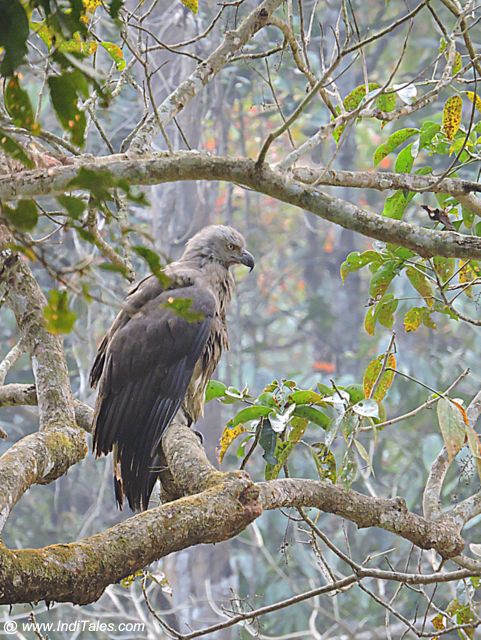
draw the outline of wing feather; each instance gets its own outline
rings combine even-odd
[[[102,343],[92,370],[91,379],[93,384],[100,383],[95,415],[94,450],[97,455],[115,450],[116,468],[116,494],[120,505],[119,495],[125,494],[132,509],[146,509],[158,472],[154,468],[158,449],[163,433],[181,406],[197,361],[202,354],[210,332],[215,311],[215,300],[207,289],[194,285],[161,292],[158,287],[150,286],[150,296],[138,287],[133,294],[143,304],[134,304],[130,301],[130,308],[122,311]],[[170,297],[188,298],[192,301],[191,309],[202,313],[200,320],[192,322],[176,314],[168,305]]]

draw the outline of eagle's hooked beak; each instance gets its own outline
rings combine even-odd
[[[250,271],[252,271],[255,265],[255,263],[253,255],[248,251],[247,250],[243,250],[241,255],[240,262],[242,264],[248,267],[249,267]]]

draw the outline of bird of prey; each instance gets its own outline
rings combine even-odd
[[[145,510],[159,473],[159,446],[163,434],[179,410],[190,425],[199,418],[203,410],[205,388],[216,367],[223,349],[228,348],[226,310],[235,284],[229,268],[239,263],[253,269],[254,257],[246,250],[244,237],[231,226],[213,225],[203,229],[189,240],[181,258],[166,267],[162,277],[151,275],[139,282],[128,294],[124,305],[101,343],[90,374],[90,385],[99,387],[94,419],[93,449],[97,456],[114,451],[114,486],[118,504],[121,509],[125,495],[132,510]]]

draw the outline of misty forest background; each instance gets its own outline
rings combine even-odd
[[[208,182],[180,182],[143,188],[148,205],[130,204],[130,226],[135,238],[169,261],[179,256],[187,239],[205,224],[231,224],[243,233],[257,264],[252,274],[240,268],[236,271],[237,291],[229,313],[231,350],[223,356],[215,378],[242,391],[245,386],[255,398],[274,379],[294,380],[304,390],[332,380],[341,387],[360,383],[368,363],[387,348],[393,331],[380,325],[369,336],[362,325],[369,301],[370,272],[360,269],[341,281],[340,266],[350,252],[378,248],[377,243],[282,203],[231,184]],[[325,568],[310,546],[304,525],[277,512],[266,514],[235,539],[213,546],[195,547],[165,558],[150,568],[160,584],[149,583],[150,602],[163,618],[178,629],[216,621],[220,605],[229,606],[238,599],[254,608],[317,585]],[[266,59],[245,59],[226,69],[195,98],[166,130],[176,149],[190,147],[214,153],[255,155],[264,138],[280,121],[270,84],[283,111],[289,114],[306,92],[306,80],[282,51]],[[8,546],[25,547],[72,541],[104,529],[131,515],[116,509],[112,487],[110,458],[97,460],[90,455],[52,485],[32,487],[10,517],[4,535]],[[472,371],[455,393],[462,398],[470,398],[481,387],[479,328],[440,315],[435,330],[422,325],[417,331],[405,332],[402,312],[420,297],[405,278],[394,278],[391,289],[400,301],[394,327],[398,369],[434,389],[444,389],[468,366]],[[442,443],[434,410],[425,412],[379,433],[371,446],[373,474],[360,464],[352,486],[369,495],[404,496],[410,509],[418,509],[426,474]],[[263,638],[384,638],[386,611],[361,590],[350,590],[338,597],[315,599],[267,617],[259,624]],[[129,286],[119,273],[97,268],[92,302],[71,294],[72,309],[78,316],[72,332],[65,337],[74,395],[92,405],[95,396],[88,385],[88,374],[99,341],[109,326]],[[164,637],[146,606],[139,579],[109,587],[99,601],[82,609],[66,604],[35,608],[36,620],[73,620],[81,618],[146,622],[145,638]],[[178,2],[160,0],[152,10],[145,24],[162,42],[178,42],[201,34],[218,10],[217,2],[202,0],[197,15]],[[90,120],[86,151],[97,157],[117,150],[145,109],[139,94],[127,85],[109,108],[97,110],[98,121],[109,130],[109,146],[100,135]],[[322,513],[316,523],[332,540],[342,545],[348,540],[353,554],[363,557],[385,551],[392,565],[409,554],[410,544],[379,529],[357,531],[354,525]],[[349,129],[336,153],[333,169],[370,169],[375,148],[399,125],[366,119]],[[440,48],[440,35],[425,13],[414,20],[407,50],[396,78],[408,80]],[[196,66],[193,58],[158,49],[153,60],[160,70],[151,81],[157,105]],[[67,227],[43,245],[44,255],[61,270],[83,262],[96,252]],[[396,29],[365,52],[370,81],[385,82],[385,69],[396,59],[405,33]],[[214,461],[223,429],[235,411],[232,405],[211,401],[199,426],[210,459]],[[1,408],[0,423],[10,438],[0,442],[0,455],[16,440],[36,430],[37,410],[33,407]],[[414,382],[398,375],[385,402],[388,416],[401,414],[425,401],[430,393]],[[401,3],[365,0],[351,2],[361,30],[390,23],[399,13]],[[459,456],[444,490],[449,503],[480,485],[472,460]],[[321,1],[316,7],[311,42],[313,49],[332,45],[331,29],[338,18],[338,3]],[[380,213],[386,195],[373,191],[324,188],[329,192]],[[234,11],[226,12],[209,35],[189,49],[201,58],[208,54],[222,31],[232,26]],[[1,357],[16,343],[17,331],[13,313],[3,308],[0,325]],[[299,447],[290,464],[293,475],[317,478],[309,450]],[[313,134],[321,123],[314,110],[292,126],[291,136],[301,139]],[[360,64],[336,80],[342,96],[365,81]],[[326,166],[338,146],[332,137],[312,151],[309,163]],[[425,221],[420,204],[437,206],[433,194],[421,194],[408,206],[407,219]],[[9,374],[9,382],[33,382],[28,358],[24,354]],[[235,469],[245,454],[240,438],[228,448],[221,467]],[[256,46],[266,51],[280,43],[280,33],[269,27],[257,35]],[[44,100],[40,117],[45,128],[62,134],[48,99]],[[104,40],[119,41],[110,20],[97,19],[94,30]],[[421,115],[440,123],[445,96],[439,96]],[[27,71],[23,84],[34,101],[41,90],[41,78]],[[247,468],[254,478],[262,479],[265,467],[260,451],[249,460]],[[250,638],[248,630],[236,627],[211,635],[215,639]],[[45,291],[56,287],[56,283],[38,263],[31,265]],[[401,609],[409,616],[414,615],[416,592],[404,589]],[[441,585],[440,602],[446,604],[453,596],[455,585]],[[404,118],[403,127],[418,127],[421,116],[417,112]],[[290,144],[286,136],[271,152],[271,161]],[[21,619],[30,607],[15,605],[9,617]],[[450,162],[447,156],[430,159],[435,171]],[[138,278],[148,272],[144,261],[134,259]],[[478,295],[467,301],[475,317],[479,311]],[[304,437],[312,444],[320,439],[315,426]],[[467,168],[464,176],[476,180],[479,164]],[[393,169],[394,156],[385,157],[381,169]],[[315,8],[312,0],[302,2],[307,16]],[[156,137],[154,151],[166,148],[162,136]],[[82,638],[102,638],[102,633],[82,633]],[[99,67],[110,65],[99,52]],[[387,585],[387,598],[398,587]],[[42,236],[42,222],[34,233]],[[124,46],[126,61],[132,56]],[[480,527],[476,519],[468,527]]]

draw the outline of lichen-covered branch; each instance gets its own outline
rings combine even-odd
[[[0,532],[1,532],[12,509],[28,488],[35,484],[46,484],[64,475],[70,467],[85,457],[87,449],[85,432],[74,426],[64,426],[52,428],[32,434],[26,436],[10,447],[0,458]]]
[[[99,598],[107,586],[133,573],[159,558],[196,544],[220,542],[236,535],[261,513],[262,508],[258,500],[258,492],[254,489],[251,481],[245,476],[226,476],[221,483],[199,494],[188,496],[137,515],[103,532],[71,544],[60,544],[38,549],[10,550],[0,544],[0,604],[7,604],[45,600],[86,604]]]
[[[440,181],[437,177],[428,175],[424,176],[414,174],[385,172],[335,170],[319,167],[300,167],[292,169],[292,176],[296,179],[307,184],[313,184],[329,186],[378,190],[379,191],[405,189],[416,192],[448,193],[452,195],[465,195],[471,192],[481,192],[481,184],[477,182],[464,180],[456,178],[444,178]]]
[[[0,407],[5,406],[33,406],[37,405],[37,395],[35,385],[29,384],[12,383],[6,385],[0,386]],[[93,409],[86,404],[76,399],[73,401],[75,416],[75,422],[82,429],[87,432],[91,432],[92,428],[93,414]]]
[[[441,556],[448,558],[460,553],[465,544],[459,533],[459,529],[448,516],[441,522],[431,522],[408,510],[403,498],[386,499],[370,497],[326,482],[292,478],[260,483],[262,504],[266,510],[284,507],[315,507],[322,511],[339,515],[357,524],[359,528],[372,527],[379,527],[403,537],[423,549],[435,549]]]
[[[158,154],[145,158],[130,158],[124,155],[107,156],[82,165],[93,170],[97,168],[109,169],[116,178],[128,179],[131,184],[144,185],[186,180],[220,180],[239,184],[287,203],[294,205],[341,226],[377,240],[398,244],[411,249],[425,257],[437,255],[470,259],[481,258],[481,238],[448,231],[437,231],[371,213],[347,201],[325,194],[314,186],[302,183],[265,164],[259,165],[252,159],[216,156],[195,152],[179,152],[173,155]],[[23,172],[17,176],[0,179],[0,198],[13,198],[21,195],[36,196],[65,192],[71,179],[76,176],[77,167],[63,166],[44,171]],[[473,183],[457,181],[454,189],[469,191],[479,188]],[[400,175],[399,181],[406,179]],[[429,191],[429,182],[425,183]]]
[[[46,330],[43,313],[46,300],[30,269],[24,259],[12,251],[13,238],[7,226],[0,221],[0,281],[5,287],[7,302],[15,315],[24,346],[30,353],[35,381],[36,400],[39,408],[40,431],[24,438],[11,447],[0,459],[0,530],[2,529],[13,507],[32,484],[49,482],[64,474],[68,468],[86,455],[85,432],[77,426],[66,361],[61,340]],[[31,389],[23,393],[27,397],[31,393]]]
[[[7,226],[0,221],[0,280],[6,287],[6,301],[14,313],[26,347],[30,353],[36,385],[40,418],[40,429],[63,426],[73,426],[75,422],[73,404],[67,367],[61,339],[46,330],[43,313],[46,303],[46,299],[25,260],[12,252],[10,248],[14,241]]]
[[[10,550],[0,545],[0,604],[41,600],[66,601],[83,604],[96,600],[108,585],[144,567],[151,562],[175,551],[202,543],[212,543],[235,536],[266,509],[286,507],[311,507],[349,519],[361,527],[379,527],[403,537],[424,549],[433,548],[446,558],[459,554],[465,545],[456,528],[447,517],[442,523],[432,523],[408,511],[403,499],[372,498],[325,482],[296,479],[286,479],[254,484],[245,472],[220,473],[208,461],[196,435],[184,425],[174,425],[165,434],[163,444],[166,460],[175,481],[188,495],[133,517],[101,533],[67,545],[57,544],[42,549]],[[25,438],[18,445],[27,447]],[[54,435],[50,430],[41,436]],[[42,457],[48,458],[48,453],[41,452]]]

